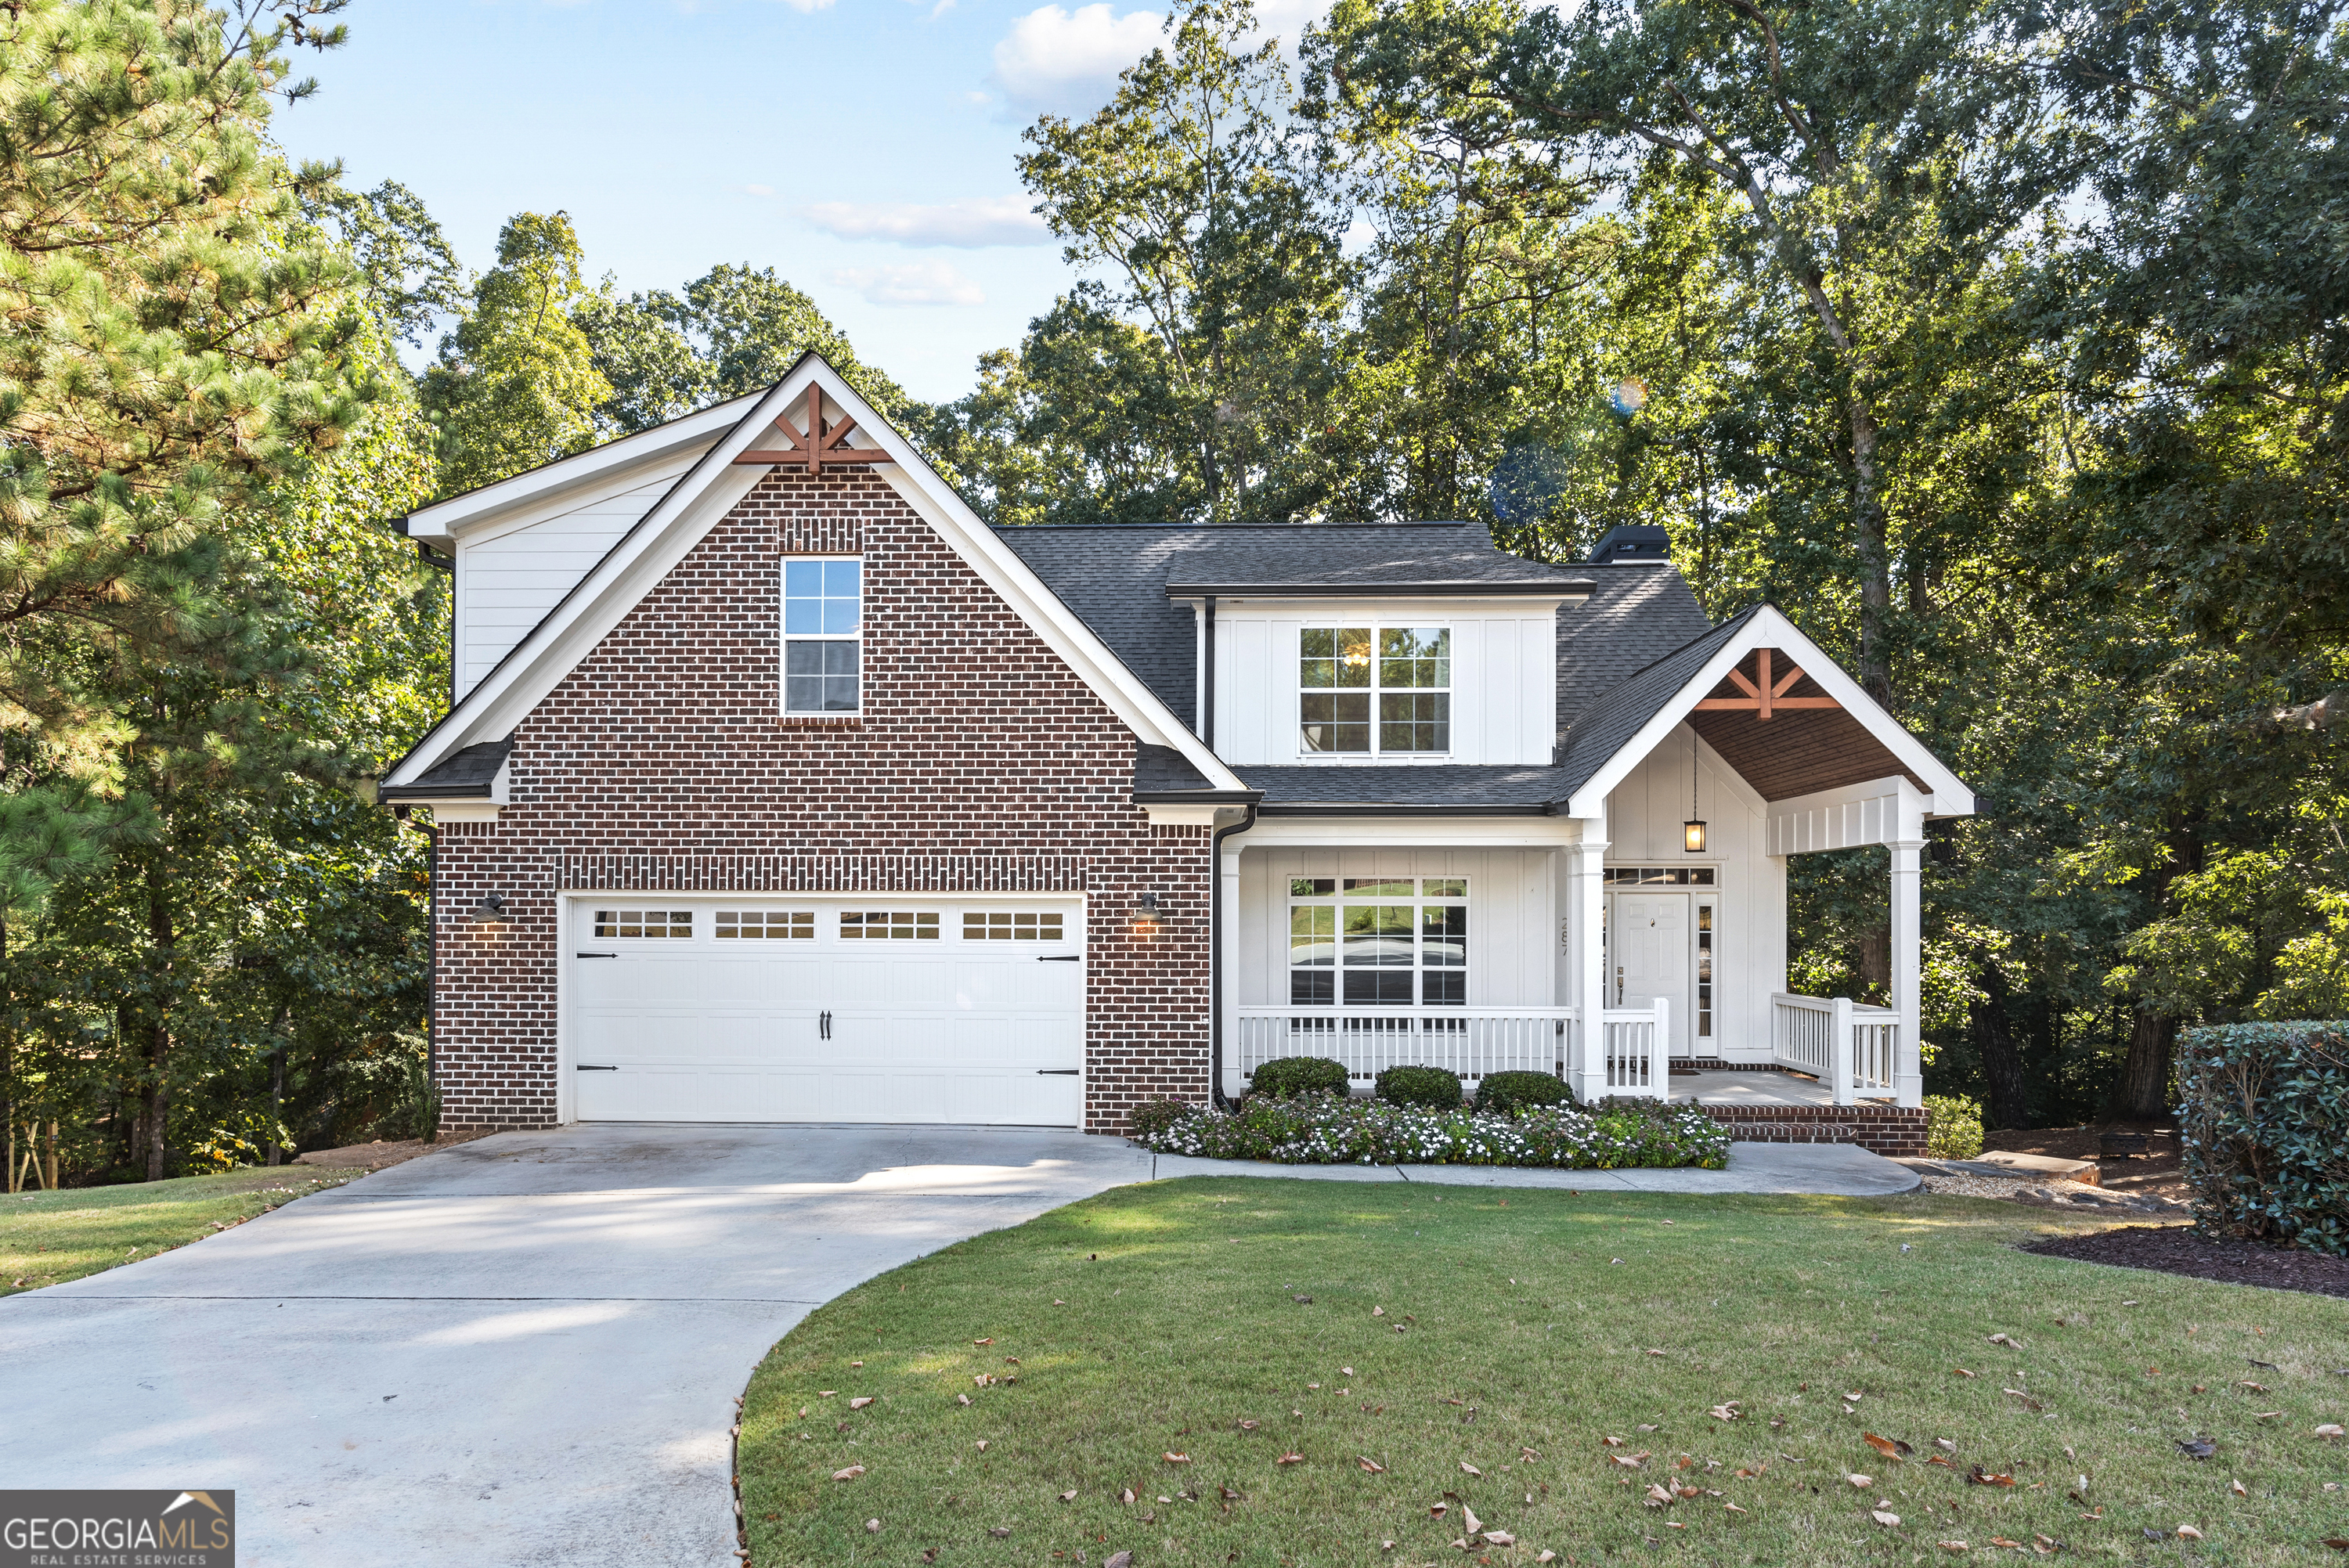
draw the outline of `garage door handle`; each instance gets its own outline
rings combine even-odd
[[[620,1069],[615,1065],[597,1065],[577,1064],[574,1069],[580,1071],[616,1071]]]
[[[579,952],[574,954],[579,958],[616,958],[616,953],[605,953]]]
[[[1038,1076],[1081,1076],[1081,1069],[1038,1069]]]
[[[1081,954],[1068,954],[1064,955],[1039,955],[1039,962],[1065,962],[1073,963],[1081,962]]]

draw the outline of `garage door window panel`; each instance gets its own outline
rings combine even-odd
[[[654,939],[689,939],[693,934],[691,911],[597,910],[595,917],[594,929],[596,939],[612,940]]]

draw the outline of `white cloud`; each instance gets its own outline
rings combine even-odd
[[[867,302],[880,306],[975,306],[986,302],[980,287],[945,262],[927,261],[907,264],[834,269],[830,275],[832,283],[857,290]]]
[[[1044,244],[1051,240],[1044,222],[1030,210],[1031,200],[1024,195],[990,198],[969,198],[940,204],[826,202],[809,206],[804,215],[820,230],[845,240],[885,240],[906,245],[966,248]]]
[[[1263,0],[1255,7],[1259,34],[1278,36],[1283,54],[1294,62],[1305,24],[1323,21],[1331,7],[1331,0]]]
[[[783,0],[784,4],[803,14],[811,14],[818,10],[828,8],[833,4],[833,0]]]
[[[1139,11],[1117,17],[1106,0],[1071,10],[1049,4],[1019,18],[993,51],[993,80],[1015,107],[1033,111],[1087,114],[1107,101],[1119,73],[1140,59],[1159,43],[1164,17],[1155,12]]]

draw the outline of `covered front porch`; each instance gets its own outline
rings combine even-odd
[[[1468,1088],[1497,1071],[1556,1075],[1586,1104],[1616,1096],[1694,1102],[1740,1124],[1775,1123],[1779,1136],[1870,1141],[1857,1127],[1920,1120],[1920,876],[1927,819],[1971,811],[1971,793],[1774,612],[1763,609],[1626,685],[1639,708],[1591,719],[1599,759],[1578,759],[1570,742],[1552,769],[1559,792],[1533,806],[1526,775],[1497,779],[1490,810],[1418,814],[1300,803],[1225,840],[1221,866],[1226,907],[1223,1092],[1242,1095],[1255,1068],[1281,1057],[1338,1059],[1362,1095],[1387,1067],[1426,1064],[1455,1073]],[[1786,869],[1795,856],[1868,846],[1885,848],[1891,963],[1886,1006],[1787,989]]]

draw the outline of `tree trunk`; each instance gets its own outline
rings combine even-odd
[[[1891,934],[1889,920],[1885,923],[1870,926],[1857,938],[1854,944],[1855,970],[1867,995],[1856,999],[1876,1006],[1889,1005],[1892,970]]]
[[[142,1126],[146,1178],[150,1181],[163,1180],[165,1165],[165,1130],[168,1109],[168,1093],[164,1080],[170,1044],[168,1029],[160,1022],[148,1026],[147,1079],[142,1099]]]
[[[2166,1015],[2140,1009],[2133,1011],[2129,1049],[2108,1109],[2111,1119],[2126,1121],[2153,1121],[2166,1119],[2170,1112],[2169,1084],[2178,1019]]]
[[[160,861],[150,857],[144,871],[150,940],[163,971],[156,1002],[158,1016],[148,1026],[147,1079],[145,1097],[145,1156],[148,1181],[163,1180],[169,1096],[167,1078],[171,1043],[168,1006],[176,936],[166,882]]]
[[[1878,432],[1855,374],[1849,418],[1852,443],[1854,535],[1860,573],[1861,635],[1858,655],[1860,683],[1869,696],[1889,711],[1894,707],[1889,664],[1889,617],[1892,602],[1888,525],[1882,501],[1877,458]]]
[[[2008,1016],[2009,989],[2004,976],[1994,964],[1984,964],[1978,972],[1981,990],[1985,994],[1970,1004],[1970,1025],[1986,1078],[1989,1120],[1992,1129],[2022,1128],[2029,1124],[2021,1065]]]

